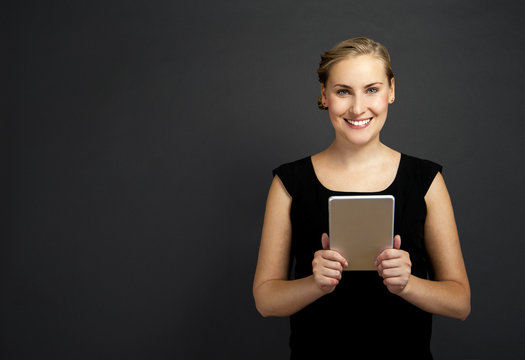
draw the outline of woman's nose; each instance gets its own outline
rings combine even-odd
[[[364,99],[362,99],[362,97],[358,95],[355,95],[353,99],[353,102],[351,103],[350,110],[353,115],[359,115],[363,113],[365,109]]]

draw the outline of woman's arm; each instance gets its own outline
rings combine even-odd
[[[300,310],[325,294],[333,290],[341,277],[342,265],[346,261],[337,251],[323,250],[316,252],[313,261],[313,275],[298,280],[288,280],[289,265],[291,242],[291,223],[290,218],[291,198],[279,178],[275,176],[268,195],[258,260],[253,286],[253,293],[258,311],[264,316],[288,316]],[[328,237],[323,234],[323,248],[328,249]]]
[[[421,279],[407,273],[407,266],[410,271],[410,261],[407,253],[401,250],[393,249],[385,250],[378,258],[378,270],[389,290],[397,294],[414,305],[428,312],[464,320],[470,314],[470,289],[461,250],[451,202],[442,176],[438,172],[425,197],[427,208],[427,215],[425,223],[425,243],[434,271],[435,276],[434,280]]]

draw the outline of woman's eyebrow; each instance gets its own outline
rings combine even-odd
[[[344,84],[334,84],[333,87],[340,87],[345,88],[352,89],[352,87],[348,85]],[[366,88],[376,85],[381,85],[384,83],[380,82],[375,82],[368,84],[363,87]]]

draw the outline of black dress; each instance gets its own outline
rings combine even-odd
[[[342,358],[371,359],[387,356],[391,359],[431,359],[430,344],[432,316],[388,291],[376,271],[349,271],[344,273],[335,291],[322,297],[290,317],[291,333],[289,341],[292,359],[307,359],[316,356],[323,358],[338,356]],[[395,199],[394,234],[401,235],[401,248],[409,253],[412,264],[412,274],[421,278],[432,278],[431,268],[424,244],[424,226],[426,215],[426,205],[424,197],[436,174],[442,170],[441,166],[433,162],[402,154],[395,179],[384,191],[370,193],[355,193],[332,191],[324,187],[316,177],[310,157],[282,165],[273,171],[274,175],[278,175],[292,199],[291,211],[292,235],[291,260],[289,264],[294,264],[293,277],[299,279],[312,274],[312,262],[314,253],[322,248],[321,235],[328,232],[328,198],[333,195],[362,195],[366,194],[393,195]]]

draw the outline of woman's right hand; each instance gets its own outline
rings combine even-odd
[[[312,263],[313,274],[316,285],[325,293],[332,293],[342,277],[343,266],[347,266],[348,264],[345,258],[338,252],[334,250],[330,250],[329,243],[329,238],[327,234],[323,232],[322,237],[322,250],[317,251],[314,255]]]

